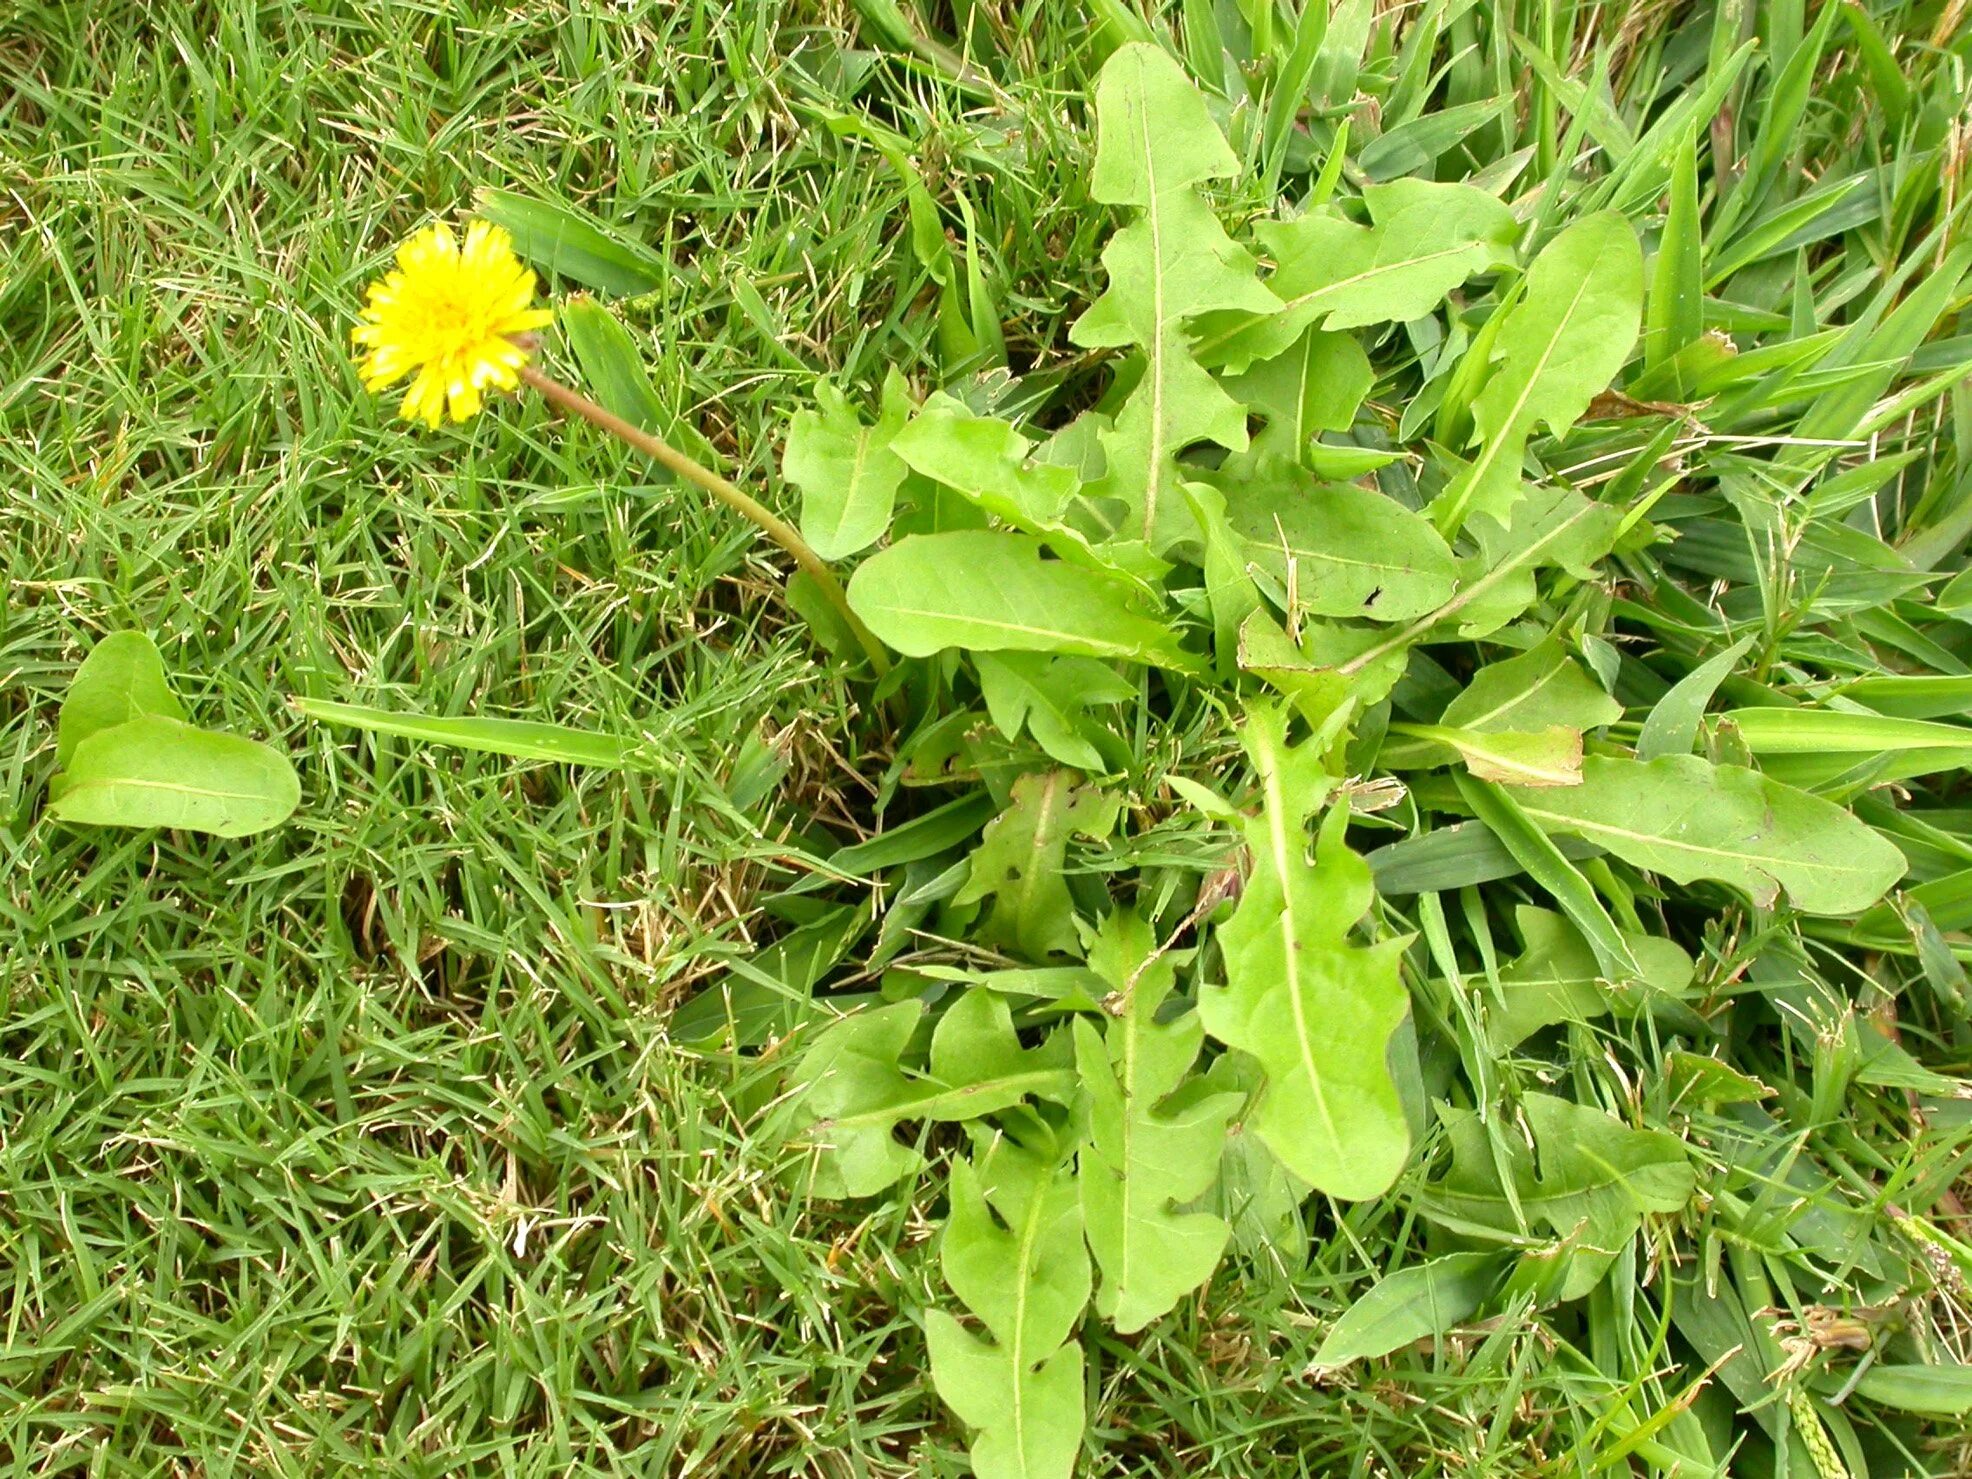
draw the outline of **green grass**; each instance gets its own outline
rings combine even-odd
[[[965,1437],[929,1389],[915,1312],[942,1298],[929,1242],[934,1183],[859,1210],[808,1207],[778,1174],[784,1152],[751,1134],[778,1067],[688,1053],[665,1033],[675,1006],[800,914],[755,901],[794,880],[782,840],[818,822],[844,835],[870,823],[870,785],[890,761],[849,687],[784,618],[777,570],[747,530],[531,400],[427,436],[360,392],[344,346],[361,287],[403,233],[492,185],[573,200],[659,248],[676,275],[625,311],[661,393],[750,487],[769,487],[785,420],[821,373],[871,385],[892,364],[935,384],[962,327],[998,323],[1011,364],[1043,388],[1079,362],[1064,327],[1102,286],[1082,102],[1102,50],[1068,4],[955,5],[1011,86],[987,97],[896,54],[845,3],[689,0],[570,7],[168,2],[23,6],[0,19],[0,753],[9,801],[0,862],[0,1453],[21,1474],[961,1475]],[[1102,1474],[1576,1473],[1599,1448],[1598,1419],[1658,1353],[1599,1350],[1594,1299],[1568,1352],[1505,1320],[1402,1384],[1302,1377],[1326,1324],[1406,1237],[1380,1205],[1324,1208],[1305,1270],[1253,1263],[1138,1339],[1093,1329],[1092,1429]],[[294,822],[251,843],[66,829],[40,816],[61,690],[93,641],[129,626],[154,632],[194,720],[267,739],[294,756],[307,789]],[[294,695],[445,715],[498,714],[651,739],[666,764],[641,775],[522,764],[301,722]],[[878,147],[828,124],[853,112],[896,128],[984,286],[980,312],[947,310],[911,232],[906,184]],[[1541,169],[1557,157],[1553,93],[1536,88]],[[1656,63],[1643,10],[1622,61],[1639,76]],[[961,394],[994,405],[1002,377],[958,373]]]
[[[491,6],[455,22],[440,8],[219,6],[32,8],[0,23],[0,541],[0,726],[11,802],[0,872],[0,1450],[24,1473],[889,1472],[943,1420],[896,1345],[920,1257],[830,1259],[840,1228],[813,1220],[777,1188],[723,1085],[664,1042],[667,1009],[763,927],[747,910],[788,818],[846,788],[845,693],[781,619],[774,574],[743,529],[528,404],[433,437],[405,431],[358,389],[343,346],[360,285],[403,231],[492,184],[553,187],[670,238],[682,270],[639,320],[661,385],[753,480],[771,461],[784,411],[819,369],[917,359],[894,237],[899,189],[880,161],[815,134],[795,104],[831,94],[785,58],[834,54],[837,31],[784,20],[780,6],[644,6],[578,23]],[[71,831],[36,819],[64,679],[94,639],[127,625],[153,630],[196,720],[273,739],[304,771],[307,803],[291,827],[252,844]],[[289,695],[547,719],[658,741],[669,770],[636,778],[517,765],[299,723]],[[782,798],[742,814],[725,795],[742,742],[761,734],[791,763]]]
[[[826,115],[874,102],[895,124],[923,101],[936,189],[991,198],[979,245],[1015,355],[1061,354],[1061,322],[1089,296],[1101,222],[1081,208],[1089,139],[1060,120],[1092,63],[1083,34],[1007,35],[1032,77],[1017,106],[980,129],[953,126],[964,96],[908,69],[879,78],[840,7],[658,3],[563,14],[330,4],[27,7],[0,21],[0,732],[10,809],[0,849],[0,1452],[22,1473],[963,1473],[963,1440],[930,1393],[912,1312],[932,1297],[922,1211],[905,1203],[866,1226],[804,1209],[746,1130],[762,1093],[667,1043],[667,1012],[776,923],[749,913],[787,827],[867,816],[850,694],[782,615],[776,570],[730,516],[662,487],[610,444],[521,403],[433,436],[404,428],[359,389],[344,346],[361,288],[403,233],[490,185],[549,191],[632,227],[678,263],[676,279],[628,313],[661,392],[755,485],[814,376],[925,364],[935,288],[910,252],[903,182],[875,148],[828,133]],[[306,798],[293,823],[253,843],[70,830],[39,817],[62,688],[99,637],[130,626],[154,632],[194,721],[271,740],[297,760]],[[498,713],[653,739],[671,763],[644,777],[522,765],[300,722],[296,694],[441,714]],[[1198,1434],[1228,1429],[1156,1367],[1116,1392]],[[727,789],[764,748],[788,767],[767,799],[736,807]]]

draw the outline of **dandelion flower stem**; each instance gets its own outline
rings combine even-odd
[[[880,679],[891,666],[883,647],[849,607],[843,588],[831,569],[793,527],[728,480],[574,390],[529,365],[520,368],[519,377],[562,411],[585,419],[712,496],[748,520],[790,556],[843,618],[861,645]]]

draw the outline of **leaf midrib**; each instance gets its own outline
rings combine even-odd
[[[1287,802],[1280,785],[1280,759],[1269,736],[1261,735],[1262,767],[1265,780],[1269,848],[1282,891],[1282,905],[1279,921],[1285,956],[1283,967],[1296,1033],[1296,1045],[1309,1085],[1310,1094],[1326,1130],[1330,1146],[1341,1143],[1315,1064],[1303,997],[1291,869],[1292,857],[1285,823]]]
[[[1523,809],[1531,817],[1554,822],[1566,829],[1617,837],[1711,858],[1725,858],[1742,863],[1765,876],[1780,881],[1766,864],[1772,862],[1805,872],[1823,873],[1839,878],[1856,876],[1863,870],[1834,863],[1825,863],[1802,857],[1773,858],[1740,850],[1711,847],[1666,837],[1659,833],[1642,832],[1616,825],[1550,812],[1521,802]]]

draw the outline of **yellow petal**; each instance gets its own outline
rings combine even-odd
[[[485,387],[512,389],[529,352],[516,338],[552,322],[552,311],[534,306],[536,276],[515,258],[509,233],[491,223],[476,220],[466,227],[463,243],[447,224],[437,221],[406,240],[396,254],[396,267],[370,286],[359,322],[351,329],[351,345],[368,352],[358,356],[358,371],[367,387],[377,390],[407,375],[415,375],[399,409],[404,418],[437,426],[448,412],[461,422],[481,410]]]

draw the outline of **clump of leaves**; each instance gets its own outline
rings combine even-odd
[[[89,652],[71,681],[58,716],[56,760],[59,770],[49,783],[49,814],[69,823],[143,828],[166,827],[236,838],[276,827],[290,816],[300,801],[300,782],[286,756],[257,741],[192,725],[170,687],[160,652],[147,634],[131,631],[108,635]]]
[[[1954,787],[1972,744],[1972,582],[1947,570],[1972,534],[1966,275],[1951,52],[1906,80],[1878,22],[1858,6],[1769,6],[1772,38],[1745,36],[1741,6],[1642,39],[1545,14],[1537,50],[1508,7],[1304,7],[1183,6],[1185,65],[1141,38],[1114,50],[1095,85],[1091,196],[1117,213],[1100,290],[1067,337],[1097,358],[1024,376],[964,374],[1004,351],[969,241],[963,274],[906,159],[913,252],[935,283],[948,381],[920,397],[894,372],[869,416],[837,385],[792,418],[783,464],[809,545],[842,563],[859,633],[797,579],[788,596],[847,672],[871,676],[891,766],[875,798],[882,826],[836,848],[810,828],[801,880],[768,904],[795,927],[673,1018],[679,1040],[742,1051],[773,1043],[767,1130],[818,1198],[928,1197],[950,1300],[923,1313],[933,1378],[987,1479],[1075,1473],[1104,1329],[1134,1336],[1213,1284],[1303,1264],[1311,1221],[1361,1288],[1301,1355],[1311,1381],[1372,1361],[1398,1381],[1481,1317],[1496,1339],[1527,1331],[1579,1413],[1575,1461],[1667,1473],[1957,1472],[1935,1441],[1972,1407],[1964,1295],[1972,1251],[1954,1232],[1972,1059],[1972,818]],[[606,293],[650,290],[649,252],[562,207],[491,194],[481,206],[566,275]],[[587,304],[571,342],[605,402],[640,425],[671,419],[608,316]],[[619,741],[535,737],[529,754],[636,765]],[[1847,112],[1809,108],[1818,83],[1858,101],[1878,164],[1856,168]],[[521,753],[494,720],[444,736]],[[1111,31],[1142,38],[1127,7],[1105,6]],[[1838,23],[1860,60],[1834,65]],[[903,661],[867,661],[869,633]]]
[[[1954,763],[1971,732],[1911,712],[1925,679],[1894,676],[1875,653],[1939,647],[1898,613],[1927,583],[1905,554],[1812,510],[1865,505],[1893,354],[1908,356],[1958,294],[1966,256],[1944,257],[1945,287],[1878,304],[1789,363],[1790,391],[1707,330],[1760,315],[1705,296],[1687,125],[1635,146],[1616,187],[1567,223],[1511,189],[1525,159],[1477,184],[1389,178],[1335,197],[1342,136],[1308,207],[1229,231],[1206,191],[1243,171],[1203,95],[1165,50],[1139,43],[1115,51],[1096,86],[1092,194],[1123,218],[1102,257],[1109,283],[1069,337],[1118,354],[1091,410],[1020,424],[941,391],[914,405],[895,376],[869,422],[835,389],[792,423],[785,461],[807,530],[857,565],[848,600],[868,629],[903,658],[884,690],[906,722],[888,785],[973,790],[833,860],[894,883],[875,947],[881,997],[805,1032],[772,1121],[818,1195],[870,1197],[925,1169],[925,1124],[959,1122],[967,1149],[932,1151],[948,1205],[940,1260],[955,1303],[925,1315],[935,1384],[974,1439],[979,1475],[1069,1475],[1081,1454],[1088,1317],[1128,1335],[1157,1321],[1275,1230],[1258,1203],[1379,1201],[1418,1220],[1426,1260],[1393,1272],[1325,1335],[1313,1373],[1386,1356],[1485,1311],[1562,1310],[1653,1267],[1666,1329],[1722,1374],[1771,1453],[1825,1449],[1829,1433],[1792,1431],[1738,1384],[1761,1359],[1721,1346],[1774,1300],[1771,1278],[1717,1258],[1758,1221],[1803,1301],[1837,1255],[1769,1206],[1773,1176],[1816,1198],[1870,1183],[1856,1144],[1807,1179],[1775,1162],[1798,1090],[1788,1057],[1741,1043],[1803,1041],[1764,997],[1812,1023],[1814,1103],[1841,1103],[1828,1034],[1904,1059],[1821,970],[1830,947],[1914,952],[1957,992],[1959,947],[1883,898],[1915,866],[1952,916],[1971,855],[1954,821],[1891,811],[1870,785]],[[1683,1397],[1621,1440],[1661,1461],[1721,1473],[1734,1446]],[[1872,1255],[1870,1298],[1923,1298],[1944,1264],[1903,1238]],[[1683,594],[1664,561],[1719,574],[1711,602]],[[723,990],[727,1040],[744,1044],[739,983]],[[1821,440],[1751,435],[1785,413]],[[1698,394],[1731,432],[1694,432]],[[1710,1250],[1697,1284],[1669,1250]],[[1972,703],[1956,677],[1939,714]]]

